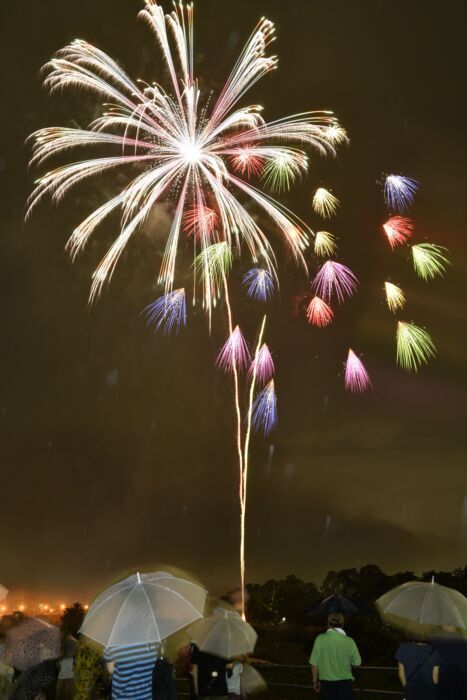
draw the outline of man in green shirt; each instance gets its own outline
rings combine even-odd
[[[354,696],[352,683],[353,679],[352,666],[360,666],[361,658],[355,641],[347,636],[343,628],[344,624],[344,616],[340,613],[333,613],[328,616],[328,628],[326,632],[319,635],[315,640],[309,662],[311,666],[313,679],[313,688],[325,700],[352,700]]]

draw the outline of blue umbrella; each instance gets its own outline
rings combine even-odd
[[[367,614],[373,612],[369,606],[355,601],[340,594],[333,594],[321,600],[314,603],[305,610],[305,613],[311,615],[329,614],[333,613],[352,614]]]

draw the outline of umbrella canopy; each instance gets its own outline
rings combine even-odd
[[[0,585],[0,601],[2,601],[8,594],[8,589],[1,584]]]
[[[398,624],[406,622],[413,622],[420,625],[437,626],[450,626],[463,630],[467,630],[467,598],[458,591],[435,583],[414,581],[406,583],[387,592],[375,602],[381,613],[390,620]]]
[[[261,674],[249,664],[244,664],[243,672],[240,677],[240,682],[241,692],[243,696],[249,696],[254,694],[266,692],[267,690],[267,683]]]
[[[207,593],[201,586],[166,572],[159,571],[145,574],[134,574],[110,587],[100,594],[92,604],[84,620],[80,631],[85,635],[105,646],[123,646],[141,643],[160,642],[187,625],[202,617]]]
[[[60,628],[42,619],[33,617],[27,619],[18,625],[9,629],[5,636],[5,661],[10,665],[19,670],[24,671],[44,661],[60,658]]]
[[[333,594],[313,604],[304,611],[308,614],[313,615],[337,613],[350,614],[364,614],[369,612],[368,608],[361,604],[357,603],[351,599],[339,594]]]
[[[189,631],[191,637],[201,651],[228,659],[252,652],[256,643],[257,635],[253,627],[243,620],[237,612],[224,608],[216,608],[210,616],[194,624]]]

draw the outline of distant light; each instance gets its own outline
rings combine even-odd
[[[65,610],[66,609],[66,605],[62,603],[60,606],[61,611],[62,610]]]

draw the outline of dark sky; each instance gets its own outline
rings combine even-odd
[[[361,280],[359,295],[339,312],[335,327],[318,333],[295,311],[307,281],[282,254],[282,297],[271,308],[267,339],[276,356],[280,425],[270,441],[254,440],[248,523],[248,579],[257,581],[293,573],[318,581],[328,569],[376,563],[389,570],[451,568],[467,561],[466,398],[466,148],[465,33],[467,6],[464,0],[409,2],[405,0],[235,0],[198,0],[196,7],[196,49],[202,88],[220,85],[259,16],[266,15],[277,24],[279,70],[256,86],[247,101],[264,105],[267,119],[309,109],[332,108],[350,132],[351,144],[332,162],[313,157],[308,178],[284,199],[314,226],[318,224],[311,210],[311,191],[320,183],[331,186],[343,203],[332,226],[340,241],[340,253]],[[3,4],[1,195],[2,375],[0,392],[2,486],[0,579],[6,586],[85,595],[126,569],[165,561],[192,571],[216,591],[237,585],[238,515],[230,383],[212,367],[226,330],[218,318],[210,338],[202,312],[191,313],[188,330],[173,340],[149,332],[139,314],[153,298],[162,242],[157,219],[134,238],[109,288],[92,311],[86,306],[91,273],[112,238],[112,229],[96,235],[84,256],[72,267],[62,248],[73,228],[107,192],[104,181],[69,199],[57,210],[45,203],[25,227],[22,223],[25,199],[32,186],[24,141],[30,131],[45,125],[83,125],[84,101],[67,95],[50,99],[40,87],[38,68],[59,48],[75,37],[86,38],[118,60],[131,76],[158,79],[158,51],[147,28],[136,20],[138,0],[22,0]],[[404,255],[392,256],[379,228],[385,217],[380,174],[393,171],[417,177],[422,187],[412,213],[419,236],[449,247],[453,265],[445,279],[427,285],[415,278]],[[405,319],[428,327],[438,348],[438,359],[412,377],[395,368],[395,322],[383,304],[382,285],[389,274],[410,296]],[[363,353],[375,387],[371,394],[355,398],[343,393],[342,362],[349,346]],[[247,304],[238,287],[238,271],[233,279],[234,313],[252,339],[262,311]]]

